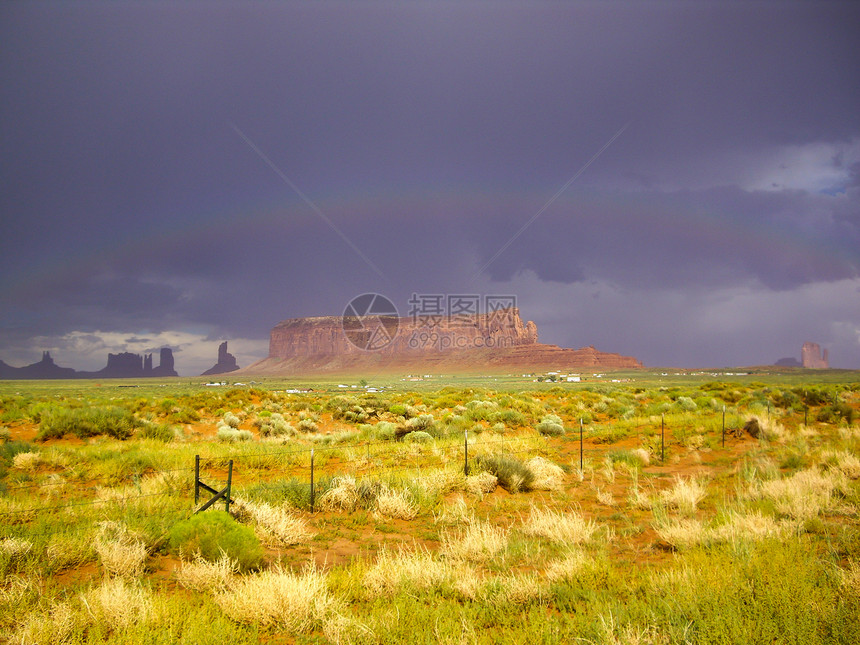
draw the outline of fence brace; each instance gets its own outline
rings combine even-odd
[[[233,465],[233,459],[228,462],[228,471],[227,484],[225,488],[219,491],[211,487],[200,480],[200,458],[197,454],[195,457],[195,505],[199,502],[200,488],[214,495],[204,505],[197,509],[194,513],[198,513],[208,509],[220,499],[225,500],[225,511],[229,513],[229,509],[231,501],[231,492]]]

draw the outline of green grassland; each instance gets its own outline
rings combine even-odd
[[[748,368],[719,370],[582,371],[582,382],[554,382],[545,375],[361,375],[306,379],[260,379],[210,388],[202,379],[0,382],[0,642],[17,643],[795,643],[860,643],[860,372]],[[195,513],[213,494],[194,488],[196,476],[216,492],[230,487],[229,514],[223,497],[202,513]]]

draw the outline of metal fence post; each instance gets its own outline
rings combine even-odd
[[[199,455],[195,455],[195,488],[194,492],[195,496],[195,505],[199,503],[200,477],[200,459]]]
[[[580,416],[580,472],[584,471],[583,470],[583,420]]]
[[[661,463],[665,462],[665,453],[664,449],[665,445],[664,439],[665,431],[664,414],[661,414]]]
[[[310,501],[311,513],[314,513],[315,500],[314,477],[314,449],[311,449],[310,475],[311,479],[310,484]]]
[[[233,460],[231,459],[228,465],[228,474],[226,490],[225,505],[225,511],[229,513],[231,489],[233,469]]]
[[[464,430],[464,475],[467,476],[469,475],[468,454],[468,430]]]

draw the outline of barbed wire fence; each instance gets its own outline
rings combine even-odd
[[[282,492],[288,484],[301,493],[290,500],[302,509],[316,512],[316,499],[335,478],[345,476],[399,483],[412,482],[419,483],[435,470],[451,468],[467,476],[477,471],[476,458],[497,453],[516,458],[551,455],[558,446],[539,433],[487,437],[470,430],[440,435],[428,443],[383,440],[347,445],[339,444],[308,446],[283,450],[238,451],[232,454],[195,457],[195,464],[184,468],[153,469],[119,478],[107,475],[90,479],[87,486],[80,487],[65,481],[4,485],[0,491],[6,509],[0,511],[0,539],[22,534],[37,536],[74,533],[76,525],[90,523],[80,531],[91,530],[92,517],[62,518],[65,522],[48,526],[47,520],[69,510],[100,506],[129,513],[142,501],[162,497],[166,505],[155,517],[151,508],[141,510],[151,519],[183,519],[203,509],[200,505],[201,489],[216,496],[205,503],[206,509],[223,500],[226,510],[234,498]],[[579,445],[567,469],[585,466],[615,450],[609,443],[593,443],[601,430],[612,429],[612,424],[585,424],[580,420],[580,424],[558,440]],[[20,508],[10,499],[25,491],[44,491],[72,485],[76,494],[87,493],[94,497]],[[734,408],[722,411],[721,447],[725,447],[727,420],[734,416],[736,426],[747,411]],[[146,482],[172,476],[178,479],[158,491],[144,492]],[[666,466],[666,419],[660,416],[661,453],[659,466]],[[259,478],[260,460],[265,461],[268,478]],[[218,490],[225,467],[228,480],[226,488]],[[253,473],[253,477],[245,477],[246,471]],[[202,482],[203,475],[210,484]]]

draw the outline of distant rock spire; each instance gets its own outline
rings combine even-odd
[[[802,347],[802,363],[804,368],[819,369],[829,369],[829,358],[827,349],[822,350],[818,344],[813,342],[805,342]]]
[[[218,354],[218,361],[213,367],[203,373],[202,376],[221,374],[230,372],[240,369],[234,356],[227,351],[228,342],[224,341],[219,345]]]

